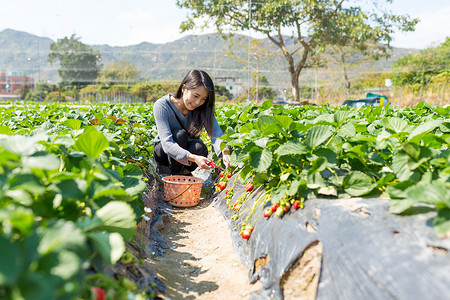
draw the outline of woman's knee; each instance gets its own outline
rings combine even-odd
[[[206,157],[208,154],[208,149],[206,145],[201,141],[194,141],[190,143],[188,151],[194,154],[199,155]]]
[[[186,148],[188,144],[188,136],[187,132],[183,129],[179,129],[179,130],[172,132],[173,138],[175,142],[183,148],[186,149]]]

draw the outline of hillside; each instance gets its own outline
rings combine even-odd
[[[240,54],[241,58],[237,59],[228,54],[230,50],[229,43],[214,34],[192,35],[164,44],[156,44],[145,42],[139,44],[122,47],[105,45],[89,45],[94,49],[101,52],[103,66],[122,60],[131,61],[141,72],[141,79],[152,81],[178,81],[189,69],[198,68],[206,70],[214,76],[236,76],[241,78],[243,82],[247,82],[247,70],[246,65],[247,53],[234,46],[233,50],[236,55]],[[0,32],[0,70],[22,71],[38,80],[43,80],[55,83],[59,81],[57,72],[58,64],[51,65],[47,61],[49,50],[49,45],[53,42],[50,38],[40,37],[28,33],[9,29]],[[289,87],[290,78],[287,69],[287,63],[280,53],[276,52],[272,57],[265,59],[251,59],[252,70],[257,69],[268,78],[270,85],[285,88]],[[363,64],[350,71],[354,74],[377,71],[388,72],[393,62],[402,56],[418,50],[410,49],[394,48],[391,58]],[[322,81],[333,81],[339,72],[331,66],[326,70],[321,70],[319,76]],[[311,85],[314,81],[313,70],[304,70],[301,77],[301,85]],[[235,39],[243,38],[246,42],[246,36],[235,35]],[[272,44],[266,40],[266,45]]]

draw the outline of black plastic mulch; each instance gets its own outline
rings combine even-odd
[[[257,293],[253,293],[250,299],[283,299],[283,293],[280,287],[280,280],[287,269],[301,257],[305,249],[318,240],[323,246],[321,267],[316,299],[450,299],[450,238],[438,239],[431,226],[431,220],[436,215],[433,211],[407,216],[398,216],[388,212],[389,205],[388,200],[376,198],[366,199],[312,199],[305,201],[305,207],[296,211],[292,210],[279,219],[273,215],[267,220],[262,215],[263,207],[257,208],[252,217],[254,230],[249,240],[243,240],[239,234],[239,223],[243,221],[261,190],[259,188],[248,198],[241,210],[242,214],[235,222],[230,219],[235,213],[227,207],[224,198],[226,191],[213,195],[212,203],[222,214],[229,224],[234,247],[242,262],[250,269],[249,279],[252,283],[260,279],[263,289]],[[270,258],[266,266],[256,271],[254,265],[255,261],[266,256]],[[237,182],[231,204],[243,193],[243,186]]]

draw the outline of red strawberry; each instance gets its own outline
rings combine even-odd
[[[247,184],[245,191],[248,192],[252,191],[254,187],[254,185],[252,184]]]
[[[248,230],[244,230],[241,235],[242,238],[245,239],[249,239],[249,238],[251,234]]]
[[[297,210],[299,207],[300,203],[297,199],[296,202],[295,200],[292,206],[293,209]]]
[[[271,209],[272,212],[275,212],[276,211],[278,207],[278,203],[274,203],[276,204],[272,204]]]
[[[92,287],[91,289],[92,293],[95,297],[95,300],[104,300],[106,299],[106,295],[105,291],[101,288],[97,287]]]
[[[231,178],[232,175],[231,174],[227,174],[227,178]]]
[[[218,167],[215,163],[211,161],[212,162],[209,162],[206,164],[212,168],[218,168]]]
[[[288,212],[289,211],[291,207],[290,203],[287,203],[283,206],[283,210],[286,212]]]
[[[221,192],[223,189],[225,189],[226,185],[224,182],[219,182],[218,186]]]
[[[231,190],[232,189],[227,189],[225,193],[228,194]]]
[[[265,209],[263,215],[263,216],[268,218],[269,217],[271,216],[273,212],[271,208],[272,207],[269,207]]]
[[[224,174],[222,173],[220,173],[219,176],[221,178],[223,178]]]

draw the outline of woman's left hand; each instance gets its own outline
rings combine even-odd
[[[229,152],[223,152],[223,161],[226,168],[229,168],[230,166],[231,158]]]

